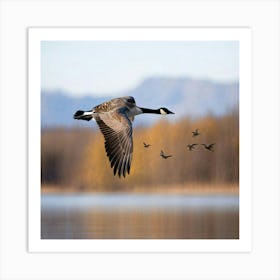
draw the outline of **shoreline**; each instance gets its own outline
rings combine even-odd
[[[231,184],[201,184],[192,183],[188,184],[181,184],[165,186],[135,186],[130,189],[108,190],[96,190],[84,189],[82,190],[69,185],[69,187],[52,185],[41,185],[41,194],[99,194],[114,193],[116,194],[121,193],[142,194],[140,193],[151,194],[190,194],[209,195],[213,194],[238,195],[239,193],[239,184],[235,183]]]

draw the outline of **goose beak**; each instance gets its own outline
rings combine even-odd
[[[167,114],[175,114],[175,113],[167,109],[166,110]]]
[[[175,114],[169,110],[170,109],[164,108],[160,108],[160,113],[164,115],[169,114]]]

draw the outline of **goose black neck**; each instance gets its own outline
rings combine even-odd
[[[160,114],[160,109],[155,109],[141,108],[140,106],[140,110],[141,109],[143,113],[147,113]]]

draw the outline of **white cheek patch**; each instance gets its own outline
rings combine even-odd
[[[168,114],[162,109],[160,109],[160,114],[164,115]]]

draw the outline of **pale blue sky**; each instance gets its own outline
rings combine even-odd
[[[223,82],[239,80],[239,50],[237,41],[124,41],[45,41],[41,43],[41,85],[42,89],[53,90],[64,90],[68,92],[72,95],[81,96],[87,94],[109,95],[132,89],[140,84],[145,78],[154,77],[188,77],[198,79],[205,79]]]

